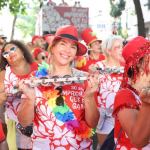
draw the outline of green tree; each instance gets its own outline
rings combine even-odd
[[[20,13],[24,15],[27,15],[26,11],[27,7],[27,3],[24,2],[24,0],[0,0],[0,11],[6,8],[7,7],[8,7],[10,12],[14,17],[12,29],[11,38],[12,40],[13,38],[15,25],[17,18],[17,14]]]
[[[125,8],[126,2],[123,0],[118,1],[120,2],[115,3],[115,0],[110,0],[111,8],[110,15],[115,18],[120,17],[122,14],[122,12]]]
[[[134,3],[137,16],[138,26],[138,35],[141,36],[145,37],[146,36],[145,33],[145,27],[143,15],[141,7],[140,0],[133,0]],[[118,17],[120,17],[122,13],[122,12],[125,8],[126,2],[126,0],[120,0],[118,4],[118,2],[116,3],[115,4],[115,0],[110,0],[111,8],[110,15],[115,18]]]
[[[16,22],[16,28],[17,28],[21,31],[23,35],[23,39],[30,35],[32,37],[34,34],[35,36],[35,30],[36,18],[36,14],[39,10],[39,2],[35,1],[33,3],[33,7],[29,7],[28,10],[30,15],[25,16],[20,13],[16,16],[18,16],[18,18]]]

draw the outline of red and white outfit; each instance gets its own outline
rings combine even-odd
[[[35,110],[34,124],[32,137],[33,149],[34,150],[83,150],[83,149],[87,150],[91,150],[92,148],[92,139],[90,138],[82,138],[77,135],[72,131],[67,129],[64,123],[56,118],[52,111],[53,109],[48,103],[48,99],[47,99],[43,97],[43,93],[48,91],[52,91],[56,88],[53,84],[53,86],[45,87],[35,88],[36,93]],[[70,85],[66,85],[62,86],[62,91],[64,99],[65,98],[64,102],[70,107],[70,111],[74,113],[74,118],[78,120],[78,121],[83,120],[84,120],[85,113],[84,98],[84,93],[85,89],[84,84],[80,84],[74,83]]]
[[[100,134],[109,134],[110,132],[114,127],[114,118],[112,116],[114,104],[115,97],[120,87],[122,80],[122,74],[113,73],[111,74],[101,73],[100,71],[100,84],[97,96],[97,105],[99,109],[100,113],[100,117],[101,116],[99,120],[96,132]],[[104,63],[103,62],[99,62],[95,64],[99,65],[97,66],[101,68],[105,67]],[[124,64],[124,63],[120,62],[120,67],[125,65]]]
[[[79,62],[78,61],[76,62],[75,63],[76,68],[76,69],[81,70],[87,72],[90,70],[88,69],[91,64],[94,64],[100,61],[105,60],[105,57],[102,53],[101,55],[100,53],[99,58],[98,60],[92,59],[91,60],[90,56],[82,58],[82,60],[79,60],[81,61],[82,64],[82,61],[84,59],[86,59],[86,63],[85,61],[86,64],[81,66],[82,67],[77,67],[76,63],[77,65],[77,63],[81,63]]]
[[[121,128],[122,128],[120,123],[117,117],[118,112],[124,109],[133,109],[140,110],[141,105],[141,101],[140,101],[139,97],[136,92],[135,92],[131,89],[127,89],[129,88],[125,89],[119,90],[117,94],[116,93],[114,108],[113,116],[116,117],[115,122],[114,134],[115,142],[116,142],[120,132]],[[143,148],[137,148],[132,144],[124,130],[122,130],[121,135],[117,144],[116,150],[150,150],[150,142],[147,146]]]
[[[5,92],[12,93],[13,86],[16,85],[16,81],[20,79],[20,80],[26,78],[27,78],[30,73],[29,73],[25,75],[17,75],[14,73],[13,72],[10,66],[6,66],[5,78],[4,80]],[[8,97],[8,98],[5,104],[6,108],[6,113],[7,117],[13,120],[17,123],[19,122],[17,116],[17,114],[20,108],[21,100],[21,99],[14,97]],[[18,147],[19,148],[26,149],[30,149],[31,147],[31,142],[30,138],[22,134],[21,133],[16,127],[17,148]],[[30,63],[31,71],[32,72],[38,69],[37,67],[37,63],[32,63],[31,65]]]

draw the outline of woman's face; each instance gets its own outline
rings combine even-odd
[[[111,50],[107,50],[108,56],[109,56],[115,59],[116,60],[120,61],[122,59],[122,55],[123,45],[122,41],[118,40],[116,40],[113,45]]]
[[[74,41],[70,39],[62,38],[52,49],[52,51],[54,62],[60,65],[70,65],[71,61],[75,58],[77,51],[77,45]]]
[[[22,51],[15,45],[14,44],[10,44],[6,46],[4,50],[4,51],[3,55],[6,51],[8,55],[8,57],[4,59],[8,60],[7,61],[9,65],[13,65],[15,63],[20,63],[20,61],[24,59]]]
[[[91,43],[91,50],[92,48],[94,52],[98,53],[99,51],[99,54],[101,50],[100,43],[99,41],[94,41],[96,42]]]
[[[38,54],[37,57],[37,61],[36,59],[37,63],[42,64],[43,61],[47,63],[48,63],[48,59],[44,53],[42,52]]]

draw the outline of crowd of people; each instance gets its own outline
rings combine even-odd
[[[69,6],[68,3],[63,0],[62,1],[60,4],[55,4],[57,3],[51,0],[49,0],[46,5],[49,6],[54,6],[67,7],[82,7],[80,1],[75,1],[75,2],[73,6]],[[43,5],[44,7],[44,2],[42,1],[40,1],[40,9]]]
[[[53,150],[92,150],[92,135],[97,134],[99,149],[104,150],[150,150],[150,120],[149,116],[150,112],[150,42],[143,37],[139,36],[134,38],[125,44],[120,36],[116,35],[112,35],[106,39],[99,40],[93,30],[89,28],[82,31],[81,36],[86,45],[80,42],[77,29],[74,26],[69,25],[59,27],[54,35],[49,35],[43,36],[37,35],[33,36],[31,42],[26,44],[18,40],[7,41],[6,35],[0,35],[0,150]],[[110,136],[114,140],[113,145],[109,140]],[[109,146],[113,148],[105,148]],[[107,146],[105,143],[108,141]]]

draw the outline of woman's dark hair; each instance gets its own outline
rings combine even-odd
[[[127,74],[129,78],[135,77],[134,76],[134,68],[133,70],[132,65],[128,70]],[[142,56],[142,58],[140,58],[139,63],[139,65],[142,65],[143,61],[144,56],[143,58]],[[139,72],[139,66],[136,66],[136,70],[138,74]]]
[[[47,51],[47,50],[49,46],[49,45],[46,41],[45,47],[45,51]]]
[[[90,50],[88,50],[88,55],[90,55]],[[89,48],[91,48],[91,44],[89,44]]]
[[[11,41],[5,44],[2,49],[0,56],[0,62],[1,66],[0,64],[0,70],[5,70],[5,66],[8,64],[9,65],[7,61],[2,55],[4,51],[6,46],[12,44],[13,44],[19,48],[22,52],[24,56],[24,57],[28,63],[32,63],[34,61],[32,56],[28,48],[25,44],[20,41],[16,40],[11,40]]]

